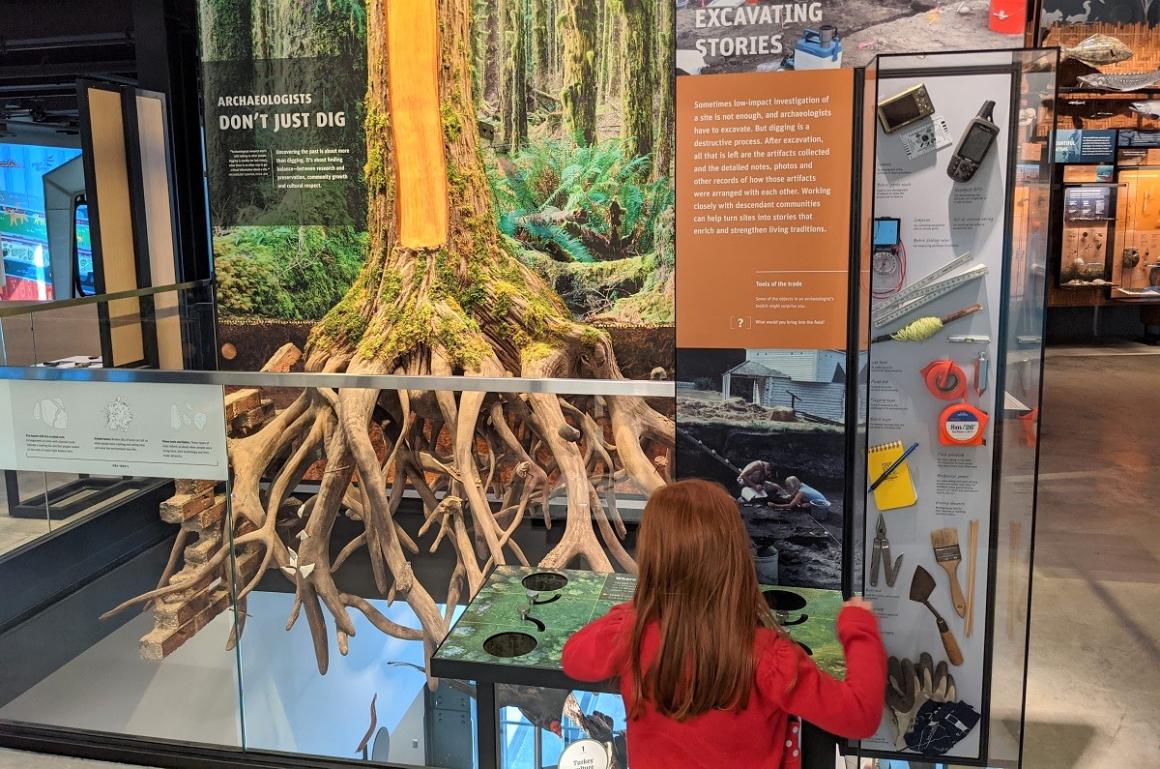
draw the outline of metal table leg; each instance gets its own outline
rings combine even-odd
[[[476,682],[476,688],[477,698],[476,702],[477,718],[476,730],[479,761],[479,769],[499,769],[498,732],[498,713],[496,703],[496,684],[488,682]]]
[[[11,516],[11,511],[21,503],[19,487],[18,476],[16,471],[6,469],[3,471],[5,486],[5,490],[8,512]]]
[[[837,742],[836,737],[808,723],[803,723],[802,736],[802,769],[833,769]]]

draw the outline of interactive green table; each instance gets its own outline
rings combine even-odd
[[[578,682],[565,675],[560,664],[563,647],[569,637],[588,622],[605,614],[613,605],[631,600],[636,582],[632,575],[506,566],[498,567],[468,606],[430,660],[434,677],[476,681],[480,769],[497,768],[495,684],[507,684],[567,690],[617,691],[614,681],[598,684]],[[835,622],[843,600],[839,591],[774,586],[762,588],[767,600],[788,632],[815,660],[820,668],[840,678],[844,673],[843,655],[835,634]],[[806,746],[804,756],[822,754],[826,749]],[[828,765],[832,766],[833,738],[828,738]]]

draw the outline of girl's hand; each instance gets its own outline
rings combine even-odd
[[[854,596],[844,602],[843,606],[846,607],[860,608],[868,611],[873,612],[873,604],[869,601],[859,596]]]

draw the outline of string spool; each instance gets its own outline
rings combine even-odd
[[[925,383],[928,390],[934,397],[944,400],[961,400],[965,397],[967,388],[967,378],[961,366],[949,359],[939,359],[928,364],[921,371]]]

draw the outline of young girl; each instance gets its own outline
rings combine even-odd
[[[886,656],[869,603],[857,598],[847,602],[838,619],[838,637],[846,654],[847,674],[842,682],[820,671],[807,654],[778,627],[759,590],[748,541],[735,501],[717,484],[689,479],[654,492],[645,509],[638,539],[639,577],[633,602],[620,605],[576,633],[563,648],[563,668],[575,680],[594,682],[617,678],[628,715],[628,748],[630,769],[773,769],[780,766],[787,744],[796,745],[789,718],[793,714],[832,734],[856,739],[870,737],[879,726],[884,701]]]

